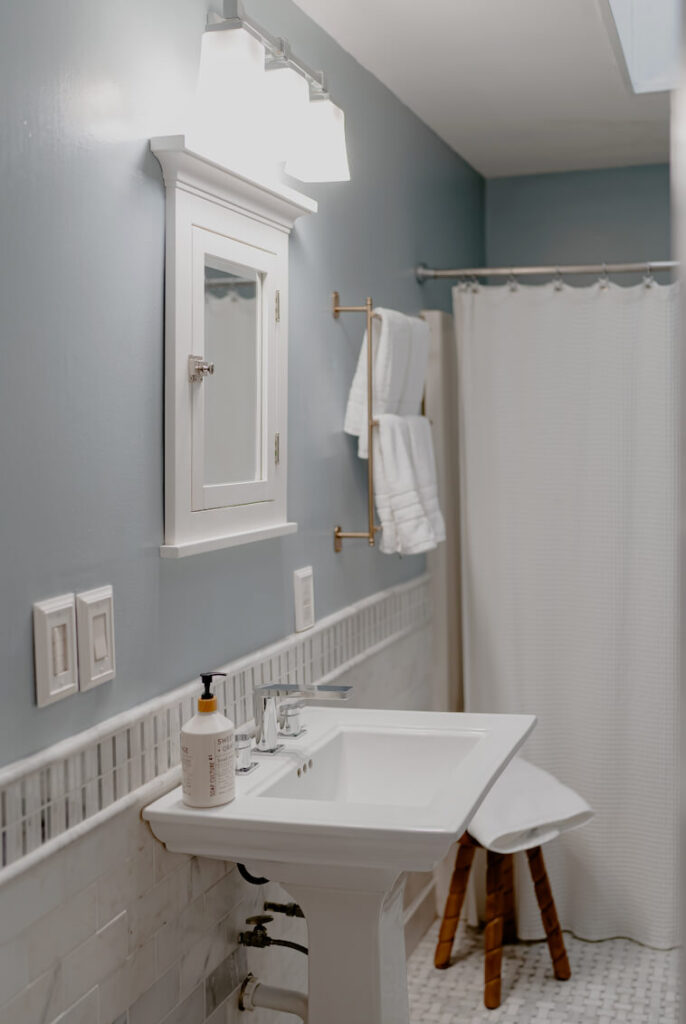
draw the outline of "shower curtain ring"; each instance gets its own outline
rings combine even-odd
[[[643,278],[643,283],[646,288],[650,288],[654,283],[654,277],[652,271],[652,266],[649,262],[646,265],[646,273]]]
[[[554,289],[557,291],[561,291],[563,288],[563,281],[561,272],[558,266],[554,274]]]
[[[513,268],[508,277],[508,285],[511,292],[517,291],[518,287],[518,283],[515,276]]]
[[[601,274],[599,277],[599,282],[600,288],[604,290],[608,288],[609,284],[609,279],[606,262],[602,264],[603,269]]]

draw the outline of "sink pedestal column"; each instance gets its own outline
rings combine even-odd
[[[396,869],[340,867],[251,862],[249,869],[281,883],[302,908],[307,922],[309,955],[308,1024],[409,1024],[409,1017],[402,907],[404,878]]]

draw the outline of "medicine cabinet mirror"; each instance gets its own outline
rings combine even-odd
[[[293,532],[297,526],[287,518],[287,396],[288,236],[298,215],[316,211],[316,202],[285,186],[260,182],[221,166],[188,149],[183,136],[153,139],[151,146],[162,166],[166,190],[165,542],[161,550],[164,557],[178,557]]]

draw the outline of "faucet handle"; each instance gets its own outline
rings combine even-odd
[[[257,740],[256,750],[262,753],[275,754],[282,746],[278,741],[278,706],[276,696],[263,696],[261,698],[263,705],[261,726]]]
[[[305,701],[296,699],[282,703],[280,711],[280,715],[281,735],[296,738],[306,731],[302,724],[301,717],[301,711],[305,705]]]
[[[235,773],[238,775],[246,775],[251,773],[257,766],[257,762],[252,760],[252,737],[250,733],[244,730],[236,732],[234,737],[235,745]]]

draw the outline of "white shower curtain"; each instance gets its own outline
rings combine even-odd
[[[592,823],[544,847],[562,926],[589,940],[622,935],[661,948],[678,942],[677,853],[678,651],[677,612],[677,286],[551,285],[455,288],[453,297],[458,350],[465,687],[468,711],[535,712],[539,723],[523,754],[579,791],[596,810]],[[518,865],[519,935],[528,939],[543,935],[529,882]]]

